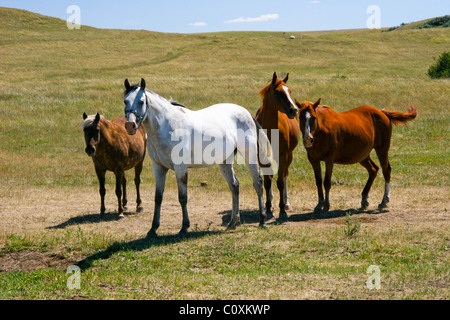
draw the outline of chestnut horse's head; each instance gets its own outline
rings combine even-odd
[[[276,72],[274,72],[271,83],[261,90],[260,94],[264,100],[271,104],[281,112],[287,114],[288,118],[293,119],[296,117],[298,110],[291,97],[291,90],[287,87],[286,83],[289,77],[289,72],[283,80],[278,79]]]
[[[299,119],[299,123],[300,129],[303,135],[303,141],[305,148],[312,148],[314,141],[314,134],[316,130],[317,121],[316,110],[320,103],[320,98],[314,103],[307,101],[300,103],[296,100],[295,101],[300,111]]]
[[[98,124],[100,120],[100,116],[98,112],[96,115],[87,116],[87,114],[83,112],[83,121],[81,126],[83,130],[86,144],[85,152],[92,158],[95,154],[96,148],[100,140],[100,130]]]

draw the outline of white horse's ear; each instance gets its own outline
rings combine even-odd
[[[84,111],[83,116],[83,120],[84,120],[88,117],[86,113]]]
[[[277,75],[276,72],[274,72],[272,80],[272,85],[274,85],[275,84],[277,79]]]
[[[128,79],[125,79],[125,80],[124,84],[127,91],[130,90],[131,86],[131,85]]]
[[[287,74],[283,81],[284,83],[288,83],[287,82],[289,78],[289,73],[287,73]]]
[[[141,81],[140,86],[142,90],[145,90],[146,86],[146,82],[144,78],[141,78]]]

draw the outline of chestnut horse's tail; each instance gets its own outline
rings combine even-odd
[[[401,112],[391,111],[383,109],[382,112],[390,119],[391,123],[393,123],[396,125],[402,125],[409,121],[410,121],[416,118],[418,112],[417,111],[414,107],[410,105],[409,108],[408,112],[404,113]]]

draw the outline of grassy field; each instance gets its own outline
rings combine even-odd
[[[144,31],[104,30],[84,26],[79,30],[68,30],[64,21],[19,10],[0,8],[0,220],[0,299],[97,299],[101,298],[192,299],[449,299],[449,174],[449,80],[430,80],[425,73],[436,57],[447,50],[450,42],[450,28],[413,30],[403,27],[387,33],[376,30],[351,30],[320,32],[230,32],[203,34],[167,34]],[[410,103],[420,111],[417,119],[405,127],[394,127],[390,155],[392,170],[392,195],[390,212],[375,214],[350,210],[358,207],[360,194],[367,179],[366,170],[360,166],[336,166],[334,170],[330,219],[311,219],[308,215],[315,205],[316,195],[313,174],[302,145],[296,149],[289,177],[293,206],[290,220],[281,226],[271,221],[268,230],[257,230],[253,215],[256,205],[248,169],[237,166],[236,171],[241,183],[241,206],[250,221],[232,232],[225,232],[221,223],[231,208],[231,197],[217,167],[190,171],[189,180],[191,235],[185,239],[174,236],[181,223],[181,213],[177,201],[174,174],[169,173],[162,216],[160,238],[152,241],[142,240],[151,225],[154,183],[149,158],[145,164],[143,175],[144,214],[130,214],[122,221],[99,219],[98,185],[92,163],[84,153],[84,142],[80,126],[83,112],[90,114],[99,112],[109,119],[123,115],[123,80],[128,77],[134,83],[144,76],[150,89],[167,98],[171,97],[192,109],[200,109],[219,102],[232,102],[244,106],[254,115],[261,103],[258,93],[269,81],[275,70],[282,77],[289,71],[292,95],[300,101],[318,99],[340,112],[365,104],[404,112]],[[81,290],[67,289],[67,266],[76,263],[82,268]],[[371,264],[381,267],[381,290],[366,289],[367,269]],[[372,208],[381,199],[383,182],[380,174],[372,189]],[[114,218],[113,177],[107,176],[107,204]],[[360,223],[360,229],[353,236],[346,231],[351,221]],[[133,198],[133,187],[130,183],[129,203]],[[203,180],[209,181],[206,187],[198,187]],[[356,214],[346,219],[348,210]]]

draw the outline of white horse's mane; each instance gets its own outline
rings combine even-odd
[[[152,91],[147,88],[145,88],[143,92],[148,93],[165,103],[169,104],[169,105],[181,107],[188,109],[186,106],[179,102],[174,100],[172,97],[169,99],[167,99],[156,93]],[[124,95],[127,96],[130,92],[141,88],[139,84],[133,84],[135,85],[131,85],[131,87],[125,90]]]
[[[186,106],[179,102],[175,100],[171,97],[172,98],[167,99],[164,97],[163,97],[157,93],[154,92],[146,88],[145,91],[146,93],[150,93],[151,94],[155,97],[159,99],[163,102],[170,105],[175,106],[182,107],[188,109]]]

